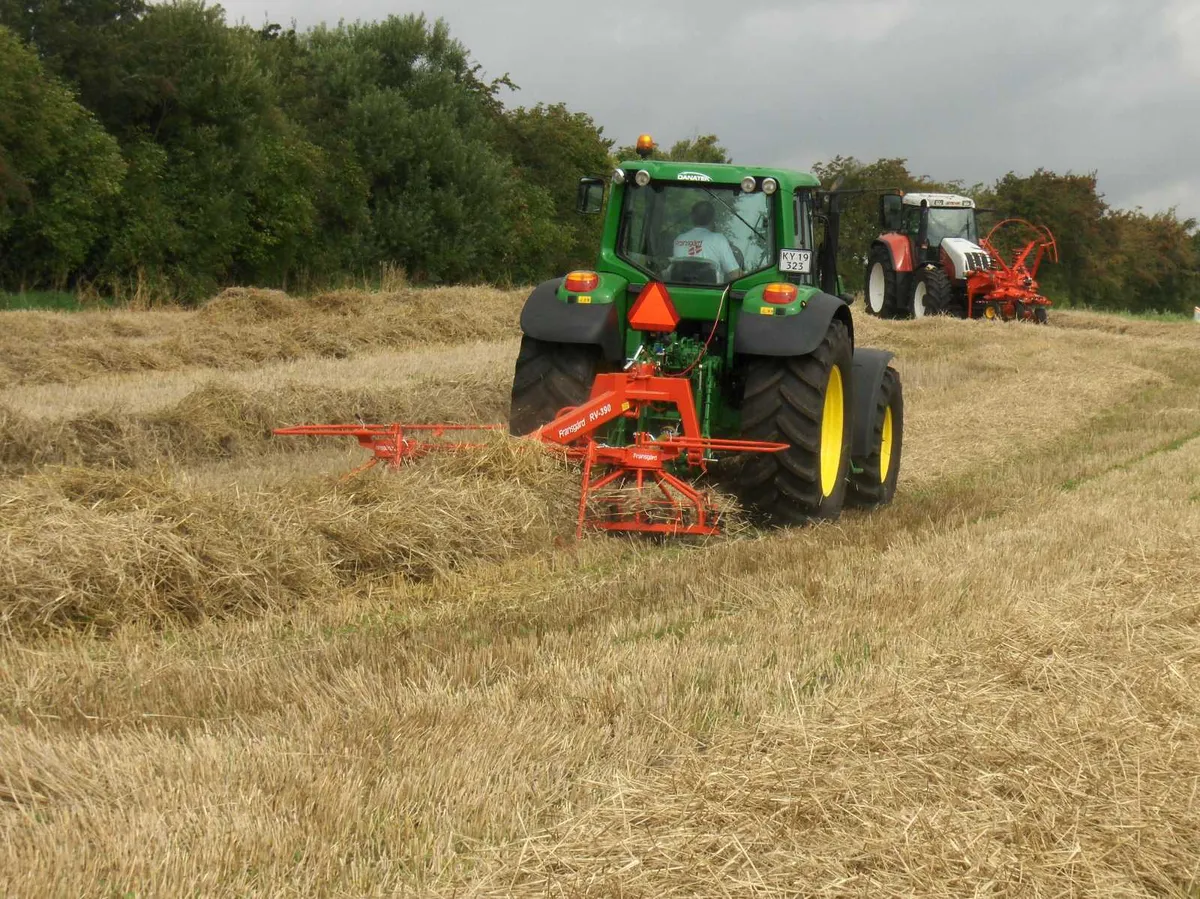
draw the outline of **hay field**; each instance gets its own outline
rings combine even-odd
[[[293,299],[254,291],[229,292],[198,312],[0,313],[0,895],[21,896],[678,896],[1200,896],[1200,327],[1054,312],[1052,328],[953,321],[881,322],[858,316],[859,343],[894,348],[906,388],[907,426],[899,494],[893,507],[819,528],[663,544],[604,538],[572,541],[576,473],[504,438],[477,452],[339,486],[335,477],[362,458],[356,447],[268,436],[270,427],[306,420],[504,419],[521,294],[467,289]]]

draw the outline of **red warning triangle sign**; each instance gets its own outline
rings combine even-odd
[[[630,310],[629,323],[632,328],[642,331],[663,333],[673,331],[680,321],[680,317],[671,300],[667,288],[662,282],[652,281],[645,286],[638,296]]]

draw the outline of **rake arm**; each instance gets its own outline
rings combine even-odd
[[[642,363],[622,372],[600,374],[595,378],[590,398],[579,406],[567,409],[528,437],[564,452],[570,458],[584,462],[576,536],[589,527],[613,531],[670,534],[716,534],[719,530],[720,511],[706,495],[667,468],[704,470],[708,456],[716,452],[779,452],[788,444],[702,437],[690,379],[662,375],[651,363]],[[462,432],[501,430],[503,425],[423,424],[417,425],[393,424],[312,424],[276,429],[275,435],[352,437],[372,454],[370,459],[344,477],[351,477],[382,462],[393,468],[433,452],[472,450],[482,445],[447,438]],[[683,435],[659,438],[638,431],[629,445],[612,447],[595,440],[596,433],[622,416],[637,420],[641,408],[649,404],[676,407]],[[595,505],[607,506],[610,515],[589,514]]]

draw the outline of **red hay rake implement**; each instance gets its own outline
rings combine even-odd
[[[678,473],[703,473],[716,452],[777,452],[788,448],[786,443],[703,438],[689,378],[662,374],[653,362],[632,364],[626,371],[597,375],[587,402],[568,409],[527,437],[561,451],[570,459],[582,462],[583,467],[576,535],[581,537],[585,529],[675,535],[711,535],[719,532],[721,513],[708,493],[685,481]],[[412,425],[396,423],[381,425],[359,424],[302,425],[274,430],[280,436],[350,436],[373,454],[370,460],[344,476],[350,478],[382,462],[394,468],[434,452],[473,450],[484,444],[458,442],[446,436],[469,432],[503,430],[503,425],[424,424]],[[640,411],[651,404],[658,410],[673,406],[679,417],[680,434],[653,435],[636,431],[630,444],[615,447],[596,440],[597,432],[622,418],[638,421]]]
[[[1036,275],[1043,260],[1058,261],[1057,242],[1049,229],[1031,223],[1023,219],[1009,218],[999,222],[979,244],[989,253],[994,264],[992,268],[971,273],[967,280],[968,301],[967,305],[968,317],[1000,318],[1005,320],[1028,319],[1042,323],[1046,322],[1051,301],[1039,293]],[[995,236],[1000,229],[1010,225],[1024,226],[1035,235],[1014,257],[1014,261],[1010,264],[1005,261],[995,242]]]

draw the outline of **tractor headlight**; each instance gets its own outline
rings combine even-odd
[[[634,179],[637,186],[644,187],[649,184],[651,178],[650,173],[646,170],[642,169],[637,172]]]
[[[747,176],[741,180],[741,189],[746,193],[750,193],[754,192],[757,186],[757,180],[752,176]]]
[[[612,178],[612,182],[617,185],[620,185],[624,183],[627,178],[623,169],[617,168],[613,173]]]
[[[768,177],[762,181],[762,189],[765,194],[770,195],[774,194],[778,188],[778,183],[774,178]]]

